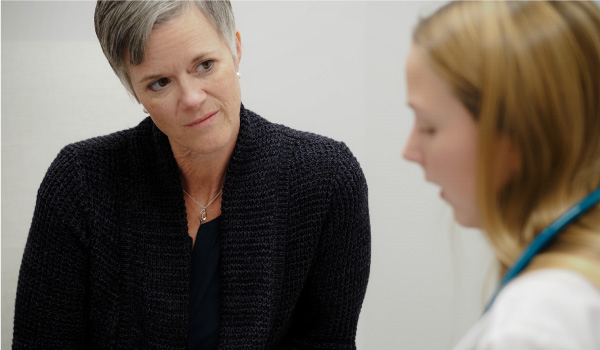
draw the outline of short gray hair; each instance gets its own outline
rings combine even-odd
[[[148,1],[132,0],[126,1],[104,0],[97,1],[94,18],[95,30],[102,49],[112,68],[127,90],[137,99],[127,71],[126,52],[129,56],[129,64],[133,66],[139,65],[144,58],[146,42],[153,28],[176,17],[193,4],[200,10],[228,45],[234,58],[237,59],[235,19],[229,0],[186,0]]]

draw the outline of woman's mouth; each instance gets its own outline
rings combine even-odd
[[[219,112],[217,111],[213,111],[215,112],[211,112],[197,119],[190,123],[185,125],[187,127],[193,127],[197,126],[202,125],[211,120],[215,118],[212,118]]]

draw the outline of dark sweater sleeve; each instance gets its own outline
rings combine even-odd
[[[371,250],[370,227],[366,181],[360,166],[347,147],[343,146],[341,153],[336,161],[338,166],[331,176],[332,183],[330,196],[331,200],[327,219],[323,228],[318,250],[298,305],[296,335],[292,343],[292,348],[305,349],[356,349],[355,340],[358,318],[366,291],[370,268],[370,254]]]
[[[73,151],[65,148],[60,153],[50,167],[39,189],[36,206],[20,269],[17,291],[14,322],[13,349],[85,349],[87,323],[86,282],[88,278],[88,262],[85,235],[86,229],[82,187],[78,171],[77,160]]]

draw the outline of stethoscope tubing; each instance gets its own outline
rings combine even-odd
[[[490,309],[500,291],[512,280],[520,273],[524,270],[534,257],[536,255],[549,244],[550,241],[554,238],[568,225],[574,220],[599,202],[600,202],[600,188],[588,195],[564,213],[547,227],[528,245],[512,267],[508,269],[485,309],[485,313]]]

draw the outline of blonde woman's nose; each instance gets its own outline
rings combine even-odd
[[[413,128],[405,145],[402,154],[403,158],[408,161],[418,163],[419,165],[423,165],[423,156],[419,146],[418,137],[416,134],[415,129]]]

